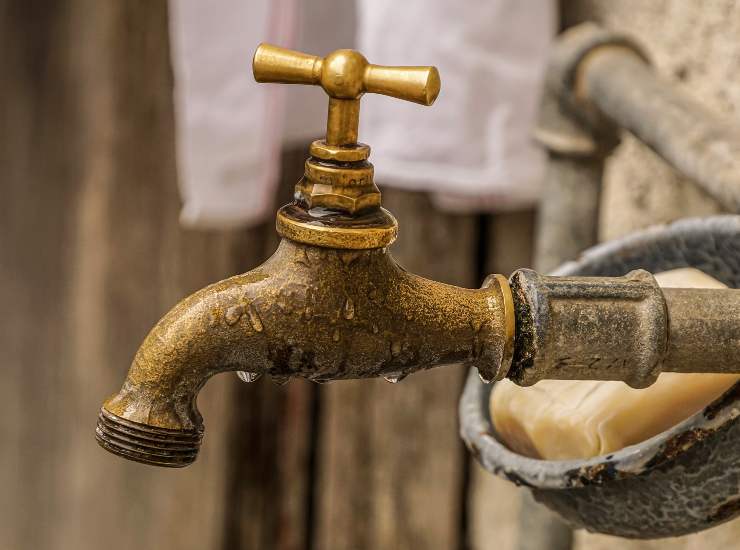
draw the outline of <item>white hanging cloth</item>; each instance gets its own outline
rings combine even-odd
[[[437,205],[451,210],[470,211],[508,210],[532,205],[537,201],[544,172],[544,154],[532,141],[550,46],[556,31],[556,5],[554,0],[403,0],[359,0],[358,27],[358,49],[373,63],[399,65],[436,65],[441,73],[442,91],[433,107],[427,108],[384,97],[366,96],[363,102],[359,139],[371,145],[377,183],[410,189],[434,191]]]
[[[180,190],[184,204],[180,217],[184,226],[206,229],[221,229],[255,224],[273,217],[276,206],[273,202],[279,175],[280,150],[286,144],[307,144],[323,135],[326,119],[326,96],[321,90],[304,87],[257,84],[252,77],[251,60],[258,43],[267,42],[324,55],[335,49],[354,47],[354,4],[343,0],[313,0],[309,3],[290,0],[170,0],[170,25],[175,86],[177,153]]]

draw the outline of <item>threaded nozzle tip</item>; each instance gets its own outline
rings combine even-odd
[[[183,430],[176,430],[152,426],[124,419],[101,408],[96,429],[96,439],[99,445],[108,451],[129,460],[156,466],[177,468],[187,466],[196,460],[201,443],[203,429]]]

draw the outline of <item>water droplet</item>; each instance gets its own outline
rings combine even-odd
[[[239,305],[235,305],[228,308],[224,316],[224,319],[227,324],[231,326],[238,322],[241,317],[242,317],[244,310],[243,306]]]
[[[379,331],[378,326],[376,324],[372,324],[372,330],[373,334],[377,334]]]
[[[310,377],[309,376],[309,380],[318,384],[326,384],[333,381],[333,380],[330,376],[317,374]]]
[[[401,381],[406,378],[407,375],[403,373],[397,372],[398,373],[393,373],[389,374],[384,377],[385,380],[390,383],[395,384]]]
[[[355,308],[354,303],[351,298],[347,298],[344,305],[343,310],[343,316],[346,320],[350,320],[354,318],[355,312]]]
[[[262,321],[257,311],[252,304],[250,305],[247,311],[250,322],[251,325],[256,332],[263,332],[264,328]]]
[[[271,375],[270,377],[273,383],[274,383],[279,386],[282,386],[288,383],[290,379],[290,377],[286,375]]]
[[[396,341],[395,341],[391,343],[391,353],[394,357],[399,355],[401,351],[402,347],[400,342]]]
[[[237,371],[237,375],[240,380],[247,383],[251,383],[256,381],[260,379],[263,373],[243,371]]]
[[[335,342],[339,342],[340,338],[340,333],[339,329],[335,329],[332,335],[332,340]]]
[[[482,382],[486,384],[490,384],[493,380],[493,378],[488,376],[487,375],[482,373],[479,370],[478,375]]]

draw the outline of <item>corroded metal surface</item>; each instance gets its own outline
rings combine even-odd
[[[614,122],[594,105],[590,96],[584,96],[581,85],[582,68],[593,52],[609,49],[622,52],[626,55],[641,59],[644,64],[648,64],[649,60],[642,47],[628,36],[606,30],[593,23],[586,23],[570,28],[560,35],[551,54],[547,72],[546,84],[549,91],[558,97],[558,103],[567,110],[586,127],[599,146],[605,141],[611,141],[617,136]]]
[[[551,151],[544,182],[543,197],[538,209],[535,243],[536,254],[533,267],[538,271],[547,272],[561,264],[565,260],[577,258],[579,253],[596,242],[598,227],[599,207],[603,169],[603,158],[578,158],[562,156]]]
[[[315,158],[311,158],[305,162],[305,175],[297,184],[295,190],[295,198],[308,209],[319,208],[330,208],[353,215],[357,213],[380,207],[381,201],[381,194],[374,182],[374,172],[373,165],[367,161],[341,162],[323,161]]]
[[[539,115],[535,138],[549,152],[542,196],[538,209],[535,242],[534,268],[546,272],[556,267],[566,260],[576,258],[580,252],[596,242],[602,179],[605,157],[618,142],[616,134],[605,129],[596,135],[576,120],[558,101],[557,93],[548,87],[545,92]]]
[[[519,385],[530,386],[543,379],[600,380],[622,380],[634,387],[647,387],[655,381],[661,371],[668,344],[668,314],[662,291],[654,277],[645,270],[634,270],[622,277],[557,277],[541,275],[531,270],[522,269],[515,272],[510,278],[517,319],[516,353],[508,376]]]
[[[733,289],[702,289],[660,288],[654,277],[643,269],[634,270],[622,277],[601,277],[545,276],[528,269],[520,269],[511,276],[511,287],[516,315],[515,355],[507,376],[519,385],[528,386],[545,379],[578,380],[621,380],[636,388],[643,388],[652,384],[661,372],[712,372],[737,373],[740,369],[740,291]]]
[[[313,247],[283,239],[275,254],[259,268],[212,285],[183,300],[154,327],[137,353],[121,391],[105,402],[97,431],[98,441],[108,450],[134,460],[168,466],[183,466],[195,459],[204,425],[196,407],[196,396],[209,377],[223,371],[246,371],[253,377],[265,374],[280,382],[296,376],[318,381],[384,376],[395,381],[413,372],[441,365],[461,363],[477,367],[486,380],[502,379],[506,372],[511,351],[506,342],[513,336],[513,313],[504,298],[509,289],[504,278],[491,278],[483,289],[471,290],[443,284],[412,275],[396,264],[386,249],[355,251]]]
[[[298,375],[319,382],[342,379],[384,376],[394,382],[416,371],[441,365],[461,363],[476,367],[484,380],[499,380],[508,374],[519,383],[531,383],[542,377],[557,378],[625,379],[637,386],[648,382],[656,373],[654,358],[665,354],[660,346],[650,351],[643,340],[665,344],[666,322],[662,295],[646,272],[615,279],[542,278],[533,272],[520,272],[515,287],[520,291],[515,298],[504,276],[492,275],[478,291],[433,282],[407,272],[395,263],[386,248],[359,250],[310,246],[284,238],[273,257],[257,269],[210,286],[183,300],[154,327],[137,353],[122,390],[103,405],[97,431],[98,441],[108,450],[134,460],[165,466],[184,466],[196,458],[204,426],[195,405],[198,392],[210,376],[228,370],[243,371],[251,381],[267,373],[278,384]],[[696,323],[684,313],[684,330],[676,358],[690,356],[697,341]],[[731,360],[717,365],[702,364],[701,370],[737,367]],[[590,361],[596,352],[609,360],[598,362]],[[709,329],[720,334],[728,328],[720,324]],[[516,367],[508,372],[514,355]],[[572,355],[565,362],[563,352]]]
[[[568,260],[576,258],[584,250],[597,242],[601,192],[605,158],[619,141],[618,133],[611,125],[605,124],[595,131],[574,116],[565,106],[560,91],[562,87],[552,73],[558,71],[557,63],[550,63],[535,135],[536,140],[548,150],[548,160],[542,194],[538,207],[534,248],[533,269],[548,272]],[[573,536],[572,529],[549,510],[534,501],[530,491],[524,490],[522,496],[518,543],[518,550],[571,550]]]
[[[471,372],[460,404],[461,434],[471,452],[484,468],[517,484],[530,487],[537,499],[559,513],[576,527],[624,537],[651,538],[681,535],[709,528],[740,514],[740,464],[736,461],[740,442],[740,383],[704,409],[678,425],[646,441],[611,454],[586,460],[548,461],[533,459],[513,453],[498,441],[490,420],[488,404],[492,385],[485,385]],[[740,288],[740,216],[719,216],[700,220],[686,220],[667,226],[655,227],[624,239],[599,246],[586,253],[579,261],[565,264],[554,275],[615,276],[641,267],[654,272],[694,266],[733,288]]]
[[[670,336],[664,370],[675,372],[701,372],[702,365],[714,372],[730,372],[737,371],[740,358],[737,345],[740,338],[740,293],[733,289],[691,289],[665,288],[663,293],[670,316]],[[697,363],[699,357],[703,360]]]

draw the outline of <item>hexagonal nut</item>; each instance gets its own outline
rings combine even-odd
[[[294,196],[308,208],[322,207],[345,212],[353,215],[367,209],[381,206],[381,195],[373,180],[374,171],[372,164],[365,162],[346,164],[329,163],[310,159],[306,162],[304,177],[297,183]]]
[[[375,185],[359,187],[354,186],[337,186],[319,183],[312,183],[304,177],[296,186],[296,199],[305,204],[307,208],[322,207],[354,214],[370,208],[381,206],[381,194]]]

